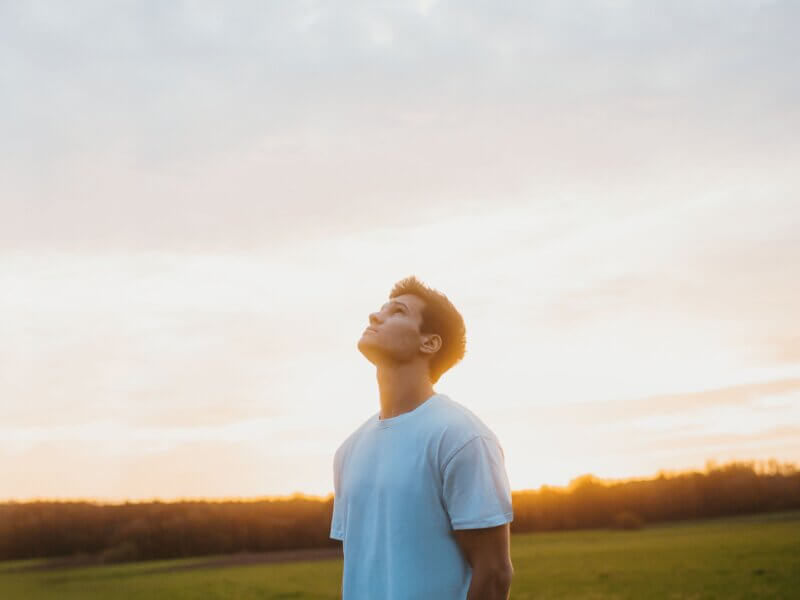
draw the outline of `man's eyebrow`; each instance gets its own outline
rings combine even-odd
[[[399,301],[394,300],[390,300],[392,301],[388,302],[381,307],[384,308],[388,305],[393,304],[398,304],[402,306],[408,311],[409,311],[408,306],[403,303]]]

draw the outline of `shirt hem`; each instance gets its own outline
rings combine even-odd
[[[513,521],[513,511],[497,515],[488,518],[476,520],[456,520],[452,522],[452,528],[455,530],[483,528],[497,526]]]

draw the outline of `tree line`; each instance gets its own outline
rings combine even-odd
[[[341,543],[328,537],[333,505],[332,496],[322,501],[297,495],[279,500],[150,502],[99,504],[88,502],[9,502],[0,504],[0,560],[77,556],[91,557],[99,562],[173,558],[217,554],[328,547]],[[546,487],[512,493],[514,516],[511,533],[584,528],[637,528],[649,523],[793,509],[800,509],[800,472],[794,465],[771,462],[735,462],[720,466],[709,464],[703,472],[663,473],[652,479],[609,482],[587,475],[578,478],[565,488]]]

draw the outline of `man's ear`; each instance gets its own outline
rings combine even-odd
[[[426,336],[422,343],[422,351],[430,354],[434,354],[436,352],[441,348],[442,342],[442,338],[437,334],[431,334]]]

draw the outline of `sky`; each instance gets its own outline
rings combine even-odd
[[[379,408],[375,369],[355,348],[370,313],[384,304],[395,281],[412,274],[448,295],[466,319],[467,356],[434,387],[475,412],[500,438],[513,491],[566,483],[584,473],[617,480],[737,460],[800,462],[800,133],[799,4],[779,1],[673,2],[341,2],[79,2],[0,2],[0,499],[79,498],[106,501],[333,493],[332,456],[340,443]]]

